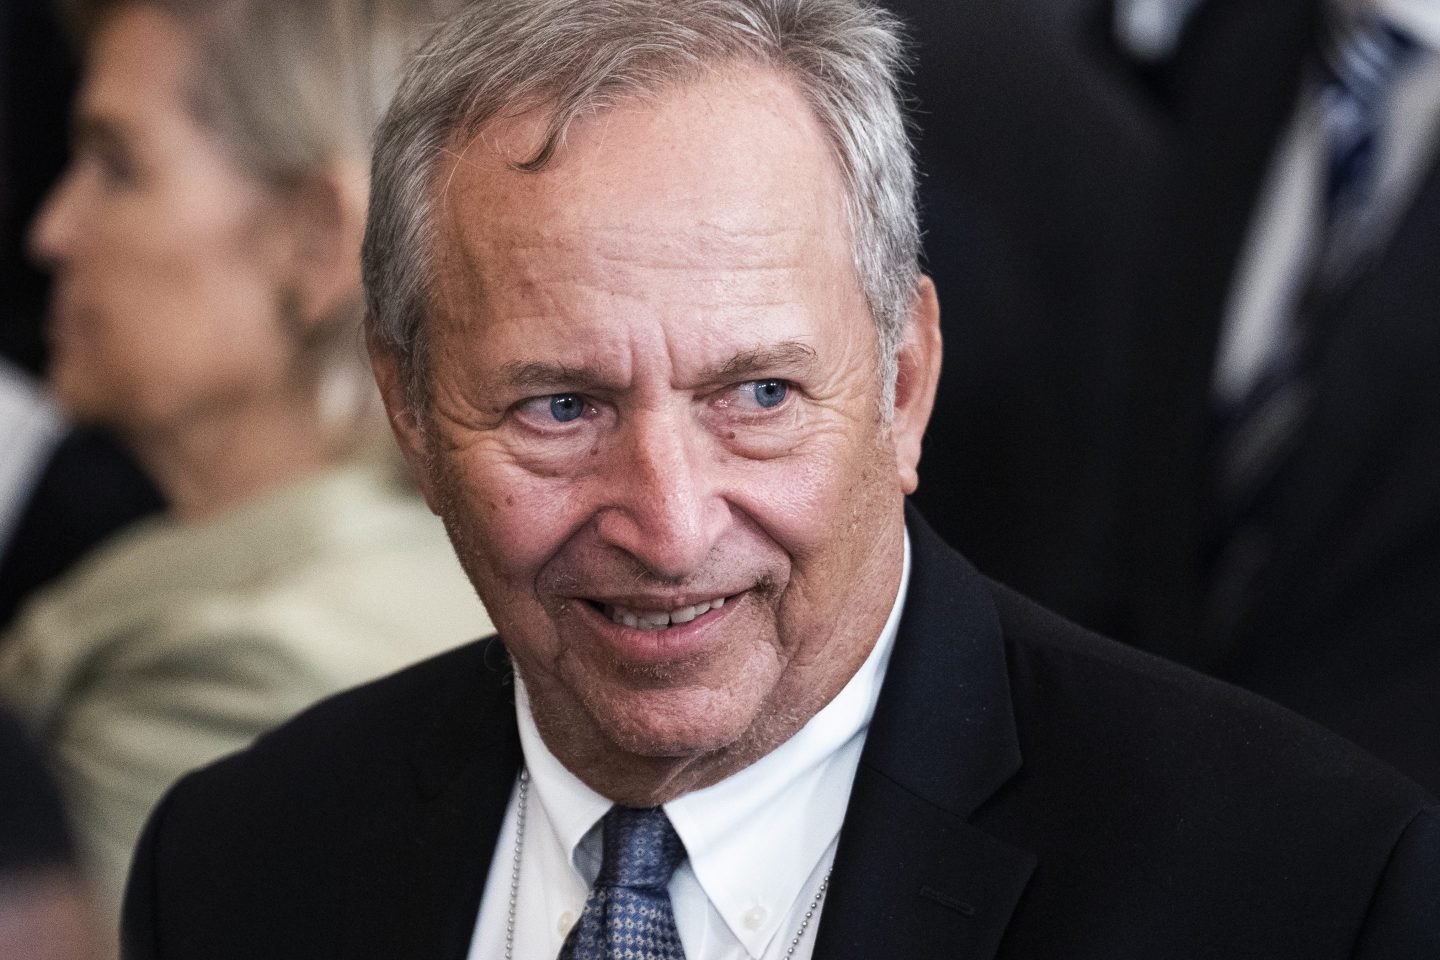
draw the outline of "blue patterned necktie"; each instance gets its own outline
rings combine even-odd
[[[686,858],[685,848],[662,808],[631,808],[616,805],[603,817],[603,855],[601,867],[581,916],[560,950],[559,960],[685,960],[666,887],[675,870]]]

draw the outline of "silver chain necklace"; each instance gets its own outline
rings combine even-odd
[[[519,780],[518,806],[516,824],[516,838],[513,852],[505,940],[505,960],[513,960],[519,882],[528,802],[529,780],[528,769],[522,768]],[[790,941],[784,955],[786,959],[792,958],[809,927],[827,891],[831,871],[827,871],[806,910],[798,929]]]

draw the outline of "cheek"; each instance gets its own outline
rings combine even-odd
[[[102,310],[107,315],[95,347],[99,362],[140,419],[161,420],[186,417],[199,406],[215,401],[243,401],[245,397],[273,395],[281,390],[293,349],[273,303],[273,293],[246,276],[242,267],[226,274],[221,264],[193,264],[155,273],[148,283],[137,277],[131,295]]]
[[[505,451],[488,444],[477,444],[458,454],[441,452],[437,461],[437,487],[441,495],[440,509],[451,526],[464,532],[463,557],[481,589],[503,590],[509,598],[533,595],[537,573],[586,518],[582,498],[577,495],[575,482],[564,478],[539,476],[516,465]]]
[[[241,359],[271,352],[280,328],[279,310],[281,298],[278,281],[243,246],[243,238],[237,229],[198,236],[189,250],[156,250],[153,265],[138,276],[132,294],[138,299],[164,295],[168,307],[151,329],[157,335],[176,339],[176,348],[214,352],[229,351]]]
[[[850,540],[864,503],[871,498],[878,476],[873,467],[877,458],[873,449],[841,431],[814,434],[791,456],[749,464],[732,488],[733,501],[756,519],[769,535],[800,565],[836,550],[840,542]]]
[[[106,218],[114,235],[109,244],[130,260],[139,286],[154,285],[194,310],[217,316],[234,312],[237,305],[265,295],[278,279],[274,261],[282,259],[275,217],[279,216],[259,185],[239,175],[219,173],[207,167],[190,175],[167,177],[148,194],[128,205],[118,204],[113,216]]]
[[[538,584],[544,569],[586,517],[573,507],[576,501],[568,484],[527,475],[506,462],[503,452],[471,448],[462,455],[439,453],[431,473],[439,511],[463,567],[484,603],[497,632],[504,637],[514,659],[533,685],[551,673],[564,645],[556,631],[551,611],[544,606]]]
[[[286,353],[276,310],[278,295],[274,282],[248,247],[249,232],[237,214],[165,218],[154,211],[120,210],[99,219],[89,255],[74,265],[78,299],[89,309],[88,335],[100,357],[117,377],[153,384],[162,395],[167,383],[181,384],[191,380],[226,382],[278,364]]]

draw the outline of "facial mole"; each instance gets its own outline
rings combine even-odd
[[[727,440],[732,440],[736,439],[736,433],[733,431],[729,431],[727,434]]]
[[[507,493],[505,500],[507,507],[513,507],[515,502],[513,495],[508,495]]]
[[[598,455],[600,451],[600,447],[598,445],[589,450],[589,456],[593,457]]]

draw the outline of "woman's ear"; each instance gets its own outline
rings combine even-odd
[[[361,294],[360,252],[366,215],[367,182],[364,170],[337,166],[319,175],[309,177],[290,191],[285,200],[290,239],[287,289],[301,325],[309,330],[348,305],[356,302]]]

